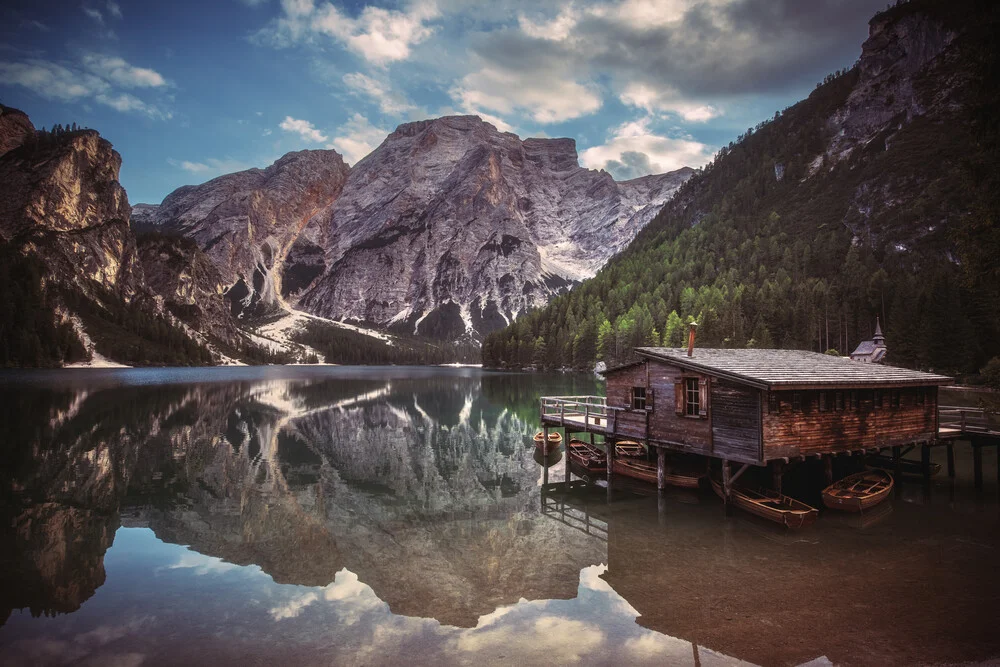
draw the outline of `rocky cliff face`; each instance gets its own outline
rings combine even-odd
[[[253,169],[220,177],[198,186],[185,186],[168,195],[155,210],[142,210],[142,223],[155,225],[162,233],[182,235],[195,241],[214,262],[227,287],[227,295],[237,316],[262,313],[277,307],[280,301],[280,279],[285,255],[305,224],[319,211],[327,207],[340,193],[350,169],[335,151],[320,150],[289,153],[266,169]]]
[[[51,279],[89,294],[96,288],[109,291],[127,302],[138,294],[142,285],[142,273],[136,257],[134,238],[128,227],[130,209],[125,191],[118,181],[121,157],[96,131],[84,130],[59,136],[43,133],[31,135],[19,146],[0,157],[0,179],[3,195],[0,199],[0,239],[44,258]]]
[[[26,114],[20,110],[0,105],[0,156],[9,151],[21,145],[26,139],[34,134],[35,128]]]
[[[158,208],[145,205],[132,211],[137,224],[194,239],[219,268],[235,315],[260,314],[288,302],[319,316],[443,339],[474,337],[504,325],[528,309],[543,305],[554,295],[592,274],[634,237],[693,172],[689,169],[617,183],[606,173],[580,168],[573,139],[520,139],[470,115],[403,124],[375,151],[350,170],[334,151],[305,151],[287,155],[266,170],[252,170],[224,176],[197,187],[183,187],[168,196]]]
[[[306,288],[299,303],[306,310],[329,318],[354,320],[393,328],[401,332],[450,339],[480,334],[506,324],[526,310],[543,305],[555,294],[591,275],[615,253],[625,246],[693,171],[687,170],[617,184],[609,174],[580,168],[573,139],[520,139],[514,134],[502,133],[473,115],[403,124],[377,149],[354,167],[339,199],[313,219],[291,251],[285,270],[320,276]]]

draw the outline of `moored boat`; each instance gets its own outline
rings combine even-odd
[[[545,454],[551,453],[558,448],[562,441],[562,435],[557,432],[550,432],[548,435],[548,440],[546,441],[544,433],[540,431],[535,434],[534,439],[536,449]]]
[[[773,491],[765,489],[756,490],[734,485],[731,491],[733,503],[743,510],[765,519],[772,521],[790,528],[800,528],[813,524],[820,513],[817,509],[795,499]],[[720,498],[725,498],[722,481],[713,475],[710,478],[713,489]]]
[[[620,474],[654,484],[657,483],[657,466],[642,459],[618,455],[613,461],[612,469],[614,473]]]
[[[890,495],[894,485],[894,480],[889,473],[881,469],[872,469],[850,475],[830,485],[823,490],[822,495],[823,503],[828,508],[852,512],[859,512],[872,508],[887,499]]]
[[[570,440],[567,446],[567,452],[571,461],[587,472],[596,473],[605,472],[607,468],[607,458],[605,452],[594,445],[574,438]]]
[[[615,453],[616,457],[644,457],[646,454],[646,450],[644,446],[637,441],[623,440],[615,443]]]

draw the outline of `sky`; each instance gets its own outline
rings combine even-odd
[[[99,130],[123,156],[121,179],[132,203],[158,203],[173,189],[251,167],[265,167],[290,150],[333,148],[353,166],[401,123],[453,114],[477,114],[501,130],[527,137],[574,137],[583,167],[608,170],[618,180],[707,163],[718,148],[807,95],[826,74],[852,65],[858,57],[872,16],[887,0],[558,0],[417,0],[394,2],[347,2],[323,0],[6,0],[0,11],[0,102],[27,112],[37,127],[74,123]]]

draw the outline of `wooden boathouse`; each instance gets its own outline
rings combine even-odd
[[[608,441],[638,440],[657,452],[658,471],[662,489],[666,455],[674,451],[722,460],[722,481],[727,498],[733,484],[750,466],[771,466],[775,486],[780,490],[783,464],[812,457],[825,459],[829,478],[832,455],[873,453],[889,447],[898,462],[901,447],[923,445],[924,460],[929,462],[929,446],[938,439],[938,387],[954,382],[950,377],[869,363],[807,351],[764,349],[698,349],[688,348],[637,347],[638,361],[606,370],[607,397],[545,397],[541,399],[542,428],[561,427],[568,431],[603,435]],[[608,457],[614,457],[614,447],[608,447]]]

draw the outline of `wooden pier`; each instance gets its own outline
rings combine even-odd
[[[722,463],[715,466],[727,500],[735,483],[752,467],[769,468],[771,485],[780,493],[783,476],[790,464],[811,459],[822,461],[828,484],[833,481],[835,457],[888,454],[896,471],[917,465],[926,483],[930,483],[932,447],[947,446],[948,475],[954,477],[954,446],[968,442],[973,448],[975,487],[983,488],[983,448],[1000,444],[1000,424],[980,409],[938,405],[938,386],[952,383],[952,378],[803,352],[771,350],[699,350],[686,356],[681,349],[638,348],[639,361],[607,371],[608,396],[549,396],[540,398],[540,421],[546,436],[552,427],[565,430],[564,442],[576,433],[602,437],[612,443],[628,439],[644,443],[656,462],[659,489],[663,489],[668,455],[693,454]],[[614,447],[607,447],[609,496],[614,482]],[[904,458],[919,447],[920,462]]]

